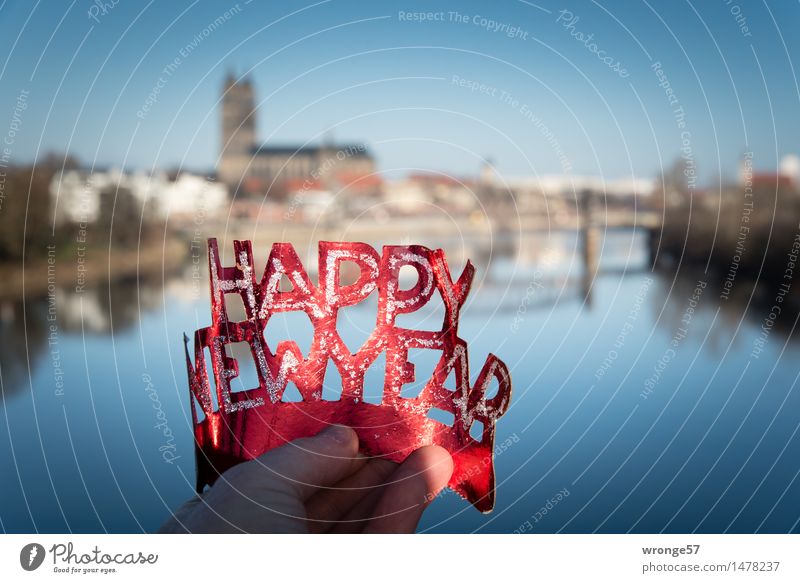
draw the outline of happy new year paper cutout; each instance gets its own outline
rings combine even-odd
[[[474,384],[470,387],[467,343],[457,336],[459,312],[465,302],[475,271],[469,261],[457,281],[452,280],[443,251],[417,245],[384,247],[382,255],[365,243],[319,242],[319,285],[313,285],[291,244],[274,243],[261,279],[256,278],[250,241],[234,241],[235,266],[221,267],[216,239],[208,239],[211,292],[212,325],[194,332],[194,363],[185,338],[191,406],[195,431],[198,493],[223,471],[294,439],[314,435],[329,424],[345,424],[357,430],[362,453],[400,462],[422,445],[437,444],[451,452],[455,469],[448,485],[485,513],[493,509],[495,480],[493,464],[495,421],[507,410],[512,384],[506,364],[490,353]],[[363,300],[378,289],[378,315],[374,331],[358,351],[351,354],[336,330],[337,310]],[[294,341],[282,341],[274,349],[265,342],[264,330],[272,314],[288,311],[304,311],[315,329],[311,348],[305,358]],[[441,331],[411,330],[394,325],[398,314],[414,312],[430,301],[437,289],[446,308]],[[407,360],[409,348],[441,350],[441,357],[429,381],[416,398],[401,397],[402,385],[414,381],[414,365]],[[225,344],[247,341],[258,372],[259,386],[249,390],[232,392],[230,380],[238,375],[238,362],[225,354]],[[383,397],[379,405],[363,401],[364,373],[383,351],[387,355]],[[338,401],[322,400],[324,374],[330,359],[342,378],[341,397]],[[226,309],[225,294],[239,294],[245,308],[246,320],[231,321]],[[357,282],[340,286],[339,270],[343,261],[355,263],[361,269]],[[405,264],[415,268],[419,281],[409,290],[400,289],[399,272]],[[432,407],[454,414],[455,421],[451,427],[426,416]],[[302,396],[302,402],[281,401],[288,382],[294,383]],[[212,398],[211,384],[206,371],[205,348],[211,356],[216,399]],[[472,439],[469,432],[473,423],[482,423],[481,440]],[[292,283],[292,291],[280,291],[282,277]],[[495,379],[498,391],[489,399],[486,392]],[[455,378],[455,385],[446,386],[448,377]]]

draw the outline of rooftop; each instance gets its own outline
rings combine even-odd
[[[295,155],[320,155],[321,153],[328,152],[335,156],[337,152],[342,152],[346,158],[372,158],[371,154],[365,144],[352,143],[347,144],[313,145],[294,145],[288,144],[274,145],[266,144],[254,147],[252,153],[257,155],[261,154],[284,155],[290,156]]]

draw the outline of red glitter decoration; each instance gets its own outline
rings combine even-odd
[[[459,312],[467,297],[475,271],[469,261],[457,281],[452,280],[443,251],[416,245],[384,247],[382,255],[365,243],[319,242],[319,285],[313,286],[292,244],[274,243],[260,282],[256,278],[250,241],[234,241],[236,266],[222,268],[216,240],[208,239],[211,287],[212,325],[194,332],[194,363],[185,337],[191,406],[195,431],[198,492],[212,484],[222,471],[294,439],[313,435],[329,424],[345,424],[357,430],[362,453],[400,462],[422,445],[437,444],[451,452],[455,470],[448,485],[484,513],[493,509],[495,481],[493,463],[495,421],[508,409],[512,382],[506,365],[490,353],[473,386],[469,384],[468,346],[457,334]],[[337,310],[363,300],[378,289],[378,315],[374,330],[358,351],[352,354],[336,330]],[[263,333],[272,314],[289,311],[304,311],[314,327],[313,341],[306,358],[294,341],[281,341],[272,352]],[[414,312],[429,302],[437,289],[446,309],[441,331],[411,330],[395,325],[397,314]],[[401,397],[401,386],[415,381],[415,367],[408,359],[409,348],[440,350],[442,354],[430,379],[417,397]],[[259,387],[232,392],[230,380],[239,374],[238,361],[226,355],[225,344],[248,342],[259,378]],[[382,400],[379,405],[364,401],[364,374],[382,352],[387,356]],[[341,397],[335,401],[322,399],[323,379],[330,360],[341,374]],[[240,295],[247,315],[245,321],[230,321],[225,305],[225,294]],[[339,271],[342,261],[355,263],[361,270],[357,281],[350,285],[340,285]],[[418,280],[410,290],[400,289],[399,270],[407,264],[417,270]],[[452,427],[426,416],[432,407],[454,415]],[[303,401],[286,403],[282,398],[288,382],[294,382]],[[205,360],[205,348],[210,352],[216,396],[213,400]],[[469,431],[476,421],[482,429],[480,440],[472,437]],[[494,378],[498,384],[497,392],[489,399],[486,393]],[[292,291],[281,291],[282,277],[292,283]],[[444,386],[452,373],[456,386]]]

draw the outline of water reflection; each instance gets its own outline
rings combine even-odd
[[[782,356],[780,349],[791,334],[796,312],[787,308],[771,329],[771,352],[742,372],[762,323],[774,301],[776,291],[738,281],[728,301],[719,301],[719,285],[702,274],[654,275],[649,270],[646,234],[628,229],[601,233],[596,250],[596,272],[587,264],[585,240],[580,232],[560,231],[497,236],[492,243],[457,239],[420,241],[446,250],[452,272],[459,273],[468,256],[479,270],[462,319],[462,332],[477,360],[494,350],[513,368],[515,392],[511,409],[498,425],[498,440],[515,444],[496,460],[500,485],[497,510],[488,518],[472,512],[455,497],[443,496],[426,515],[423,528],[445,532],[483,530],[509,533],[563,487],[572,493],[542,530],[590,531],[602,524],[607,532],[659,530],[699,483],[692,505],[669,526],[677,532],[689,531],[714,504],[737,471],[748,469],[730,491],[746,500],[764,476],[779,510],[797,498],[779,498],[798,468],[784,463],[752,469],[747,465],[753,444],[769,448],[769,455],[753,458],[772,463],[781,450],[800,459],[791,431],[798,425],[799,398],[790,390],[800,352],[793,342]],[[0,444],[0,464],[10,469],[0,507],[3,528],[10,531],[134,531],[155,529],[172,508],[190,495],[193,485],[193,446],[181,335],[210,323],[206,269],[197,276],[190,266],[163,281],[123,282],[83,292],[60,288],[56,295],[58,342],[66,386],[64,396],[54,395],[48,299],[0,303],[1,368],[5,415],[0,418],[0,434],[12,436],[9,445]],[[639,394],[680,326],[699,278],[708,283],[692,310],[692,323],[678,353],[646,402]],[[346,340],[356,347],[374,323],[374,306],[366,302],[349,310],[343,324],[353,333]],[[175,438],[175,464],[165,463],[160,453],[164,433],[154,430],[153,394]],[[660,493],[680,471],[683,498],[665,495],[654,516],[644,513],[655,497],[638,489],[643,480]],[[289,320],[269,330],[270,342],[290,338],[304,346],[311,329]],[[615,344],[645,278],[653,278],[639,315],[621,347]],[[703,528],[710,531],[725,529],[731,517],[717,510]],[[740,524],[741,531],[754,530],[768,509],[758,508]],[[767,523],[767,530],[789,530],[779,511]],[[594,376],[613,349],[618,353],[601,380]],[[256,260],[265,259],[267,250],[256,248]],[[153,380],[146,393],[142,375]],[[305,262],[313,280],[315,264]],[[703,481],[712,466],[715,478]]]
[[[800,311],[800,303],[797,296],[789,296],[776,302],[780,294],[779,283],[763,281],[754,281],[742,276],[726,295],[727,299],[721,299],[722,281],[705,273],[700,269],[681,269],[677,274],[659,273],[657,279],[658,295],[665,299],[663,316],[657,320],[657,325],[663,329],[673,330],[687,310],[687,298],[691,297],[700,281],[708,286],[703,290],[702,297],[693,307],[694,317],[710,321],[716,317],[716,324],[710,331],[707,342],[708,347],[716,355],[722,355],[728,348],[728,344],[732,342],[734,347],[743,347],[745,341],[737,332],[744,326],[758,329],[768,325],[771,334],[775,334],[776,339],[794,342],[798,339],[793,333]],[[780,312],[770,316],[777,302]],[[747,340],[752,345],[752,338]]]
[[[518,235],[502,232],[489,246],[484,242],[420,237],[420,244],[444,248],[454,273],[470,258],[477,269],[474,287],[468,303],[472,316],[518,312],[521,302],[527,310],[548,310],[560,304],[573,303],[585,311],[592,308],[592,290],[597,276],[649,273],[646,232],[626,229],[600,233],[596,248],[588,253],[585,233],[574,231],[529,232]],[[54,323],[58,333],[104,336],[123,333],[137,326],[142,315],[162,309],[165,290],[179,301],[189,304],[207,301],[207,268],[203,266],[199,275],[187,264],[180,272],[167,277],[166,284],[159,278],[115,282],[101,287],[87,288],[78,294],[73,288],[60,288],[55,295],[55,319],[48,319],[48,313],[53,313],[52,299],[0,300],[0,338],[5,348],[0,354],[3,393],[8,397],[29,385],[28,374],[42,365],[42,358],[48,351],[48,339]],[[656,273],[658,301],[652,302],[654,309],[664,314],[655,319],[659,327],[670,331],[686,309],[685,301],[698,280],[709,282],[705,301],[698,302],[697,315],[708,318],[719,312],[718,325],[709,338],[709,347],[720,348],[744,320],[759,326],[776,298],[777,288],[765,283],[756,283],[743,277],[732,289],[726,302],[717,301],[718,284],[700,271],[686,271],[676,274]],[[799,308],[796,302],[787,302],[771,328],[777,335],[790,336]],[[310,261],[306,266],[310,276],[316,277],[316,264]]]
[[[39,299],[27,302],[28,314],[23,313],[23,302],[0,301],[0,344],[3,348],[0,352],[0,387],[4,399],[10,398],[29,385],[29,370],[39,367],[46,352],[48,328],[46,300]]]
[[[4,349],[0,352],[0,383],[5,399],[30,386],[30,376],[42,366],[55,366],[60,357],[59,345],[62,335],[106,337],[112,333],[123,333],[139,323],[141,314],[154,311],[163,304],[163,288],[157,280],[149,279],[139,283],[127,281],[114,282],[110,286],[86,288],[79,293],[70,287],[58,288],[52,296],[21,300],[0,300],[0,341]]]

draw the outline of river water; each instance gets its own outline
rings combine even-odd
[[[674,278],[649,271],[644,234],[623,229],[604,234],[597,278],[587,281],[577,233],[561,232],[495,240],[488,250],[479,243],[445,242],[453,272],[459,272],[465,255],[479,267],[471,296],[461,318],[460,335],[468,341],[474,374],[489,351],[499,355],[510,367],[513,381],[512,406],[498,422],[496,442],[497,502],[494,512],[483,516],[452,492],[441,493],[426,513],[419,529],[428,532],[797,532],[800,518],[800,393],[797,389],[800,349],[791,336],[792,321],[761,328],[773,303],[721,300],[719,283],[701,276]],[[210,323],[206,273],[188,265],[184,272],[163,282],[124,283],[74,293],[59,289],[53,309],[45,298],[0,306],[2,413],[0,420],[0,525],[5,532],[134,532],[154,530],[194,489],[194,458],[182,336]],[[276,319],[267,331],[268,343],[294,338],[304,348],[310,339],[311,327],[296,314]],[[346,342],[356,342],[370,332],[375,302],[349,308],[341,324]],[[420,360],[417,372],[424,379],[426,363]]]

